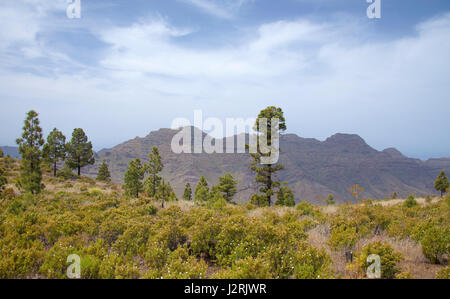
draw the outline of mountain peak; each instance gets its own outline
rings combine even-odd
[[[325,142],[332,143],[358,143],[362,144],[367,145],[363,138],[356,134],[352,134],[336,133],[325,140]]]
[[[404,158],[405,156],[399,151],[395,148],[387,148],[382,151],[382,152],[387,154],[394,158]]]

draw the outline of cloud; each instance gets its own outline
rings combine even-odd
[[[144,135],[151,129],[169,127],[172,119],[178,117],[190,117],[194,108],[202,108],[206,116],[229,117],[248,117],[267,105],[282,106],[289,121],[289,130],[304,136],[324,138],[336,132],[353,132],[361,134],[370,144],[380,147],[397,146],[413,153],[434,153],[438,145],[442,152],[450,153],[450,142],[447,137],[450,86],[446,82],[450,74],[450,14],[445,14],[417,25],[414,35],[388,40],[380,40],[362,24],[339,21],[318,22],[302,18],[261,24],[255,28],[243,28],[241,34],[218,46],[205,46],[191,42],[203,31],[173,25],[165,18],[146,18],[126,26],[86,27],[92,36],[107,46],[97,53],[95,64],[86,65],[67,53],[53,48],[40,36],[46,36],[51,29],[46,25],[53,9],[43,9],[47,18],[30,18],[36,29],[28,32],[20,26],[20,14],[30,12],[23,6],[24,12],[11,4],[13,17],[0,21],[19,34],[2,33],[0,40],[5,46],[1,48],[0,95],[5,107],[0,116],[8,125],[0,126],[0,135],[7,136],[13,123],[19,128],[23,112],[33,106],[51,116],[54,108],[71,109],[62,121],[65,127],[90,127],[90,136],[101,145],[113,145],[137,134]],[[78,48],[69,40],[66,47]]]
[[[206,13],[219,18],[228,19],[232,19],[237,11],[238,11],[240,7],[246,3],[253,1],[254,0],[227,0],[223,1],[209,0],[179,0],[194,6],[200,9]]]

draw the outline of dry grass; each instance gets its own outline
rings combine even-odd
[[[172,206],[176,206],[180,207],[182,211],[189,211],[195,205],[193,201],[179,200],[177,201],[171,201],[165,202],[164,206],[167,208]],[[157,200],[159,208],[161,206],[161,202]]]
[[[407,199],[393,199],[389,200],[385,200],[375,201],[372,203],[382,205],[383,207],[387,207],[392,206],[403,203]],[[338,210],[342,205],[331,205],[327,206],[323,206],[321,207],[321,211],[327,215],[336,213]],[[431,199],[431,201],[427,203],[427,202],[426,198],[415,198],[415,199],[419,205],[427,205],[431,204],[436,203],[442,200],[442,198],[436,197]],[[355,206],[360,205],[364,205],[364,203],[359,203],[355,204],[351,204]]]
[[[291,211],[295,211],[295,208],[291,207],[271,206],[273,207],[267,207],[257,208],[248,212],[248,216],[251,217],[257,217],[257,218],[261,217],[266,213],[268,212],[275,213],[280,216],[284,216],[287,213]]]

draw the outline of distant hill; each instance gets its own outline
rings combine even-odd
[[[316,139],[302,138],[294,134],[281,135],[281,161],[287,168],[280,172],[280,179],[287,182],[294,192],[297,201],[304,200],[316,203],[324,203],[327,196],[332,193],[341,202],[353,199],[348,188],[357,183],[365,189],[361,196],[379,199],[389,197],[395,192],[400,196],[405,197],[409,194],[425,195],[434,192],[433,183],[440,170],[444,169],[450,174],[450,158],[423,161],[406,157],[397,150],[391,148],[380,152],[372,148],[358,135],[336,134],[322,142]],[[170,149],[171,139],[178,131],[167,129],[159,129],[142,138],[137,137],[109,149],[102,150],[96,154],[96,165],[85,168],[83,172],[95,177],[100,162],[105,159],[109,165],[113,181],[121,182],[130,160],[136,158],[147,161],[149,152],[154,145],[158,146],[163,159],[164,167],[163,176],[170,181],[178,196],[182,195],[185,183],[190,182],[194,187],[203,174],[210,184],[217,184],[218,177],[230,172],[239,182],[237,200],[241,202],[246,201],[254,190],[253,182],[254,176],[249,169],[251,159],[248,154],[174,154]]]
[[[3,146],[1,147],[3,151],[5,156],[9,154],[12,158],[19,158],[21,157],[18,150],[18,147],[7,146]]]

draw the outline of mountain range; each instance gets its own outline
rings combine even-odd
[[[278,179],[286,183],[293,191],[297,202],[303,200],[318,204],[324,204],[329,194],[333,194],[338,203],[354,199],[348,188],[356,184],[364,188],[361,197],[379,199],[390,198],[395,191],[399,197],[405,197],[411,194],[422,196],[434,193],[433,182],[442,169],[450,174],[450,158],[422,160],[409,158],[394,148],[378,151],[369,146],[360,136],[351,134],[336,134],[323,141],[310,138],[303,138],[293,134],[286,134],[280,136],[280,161],[286,168],[278,173]],[[256,189],[253,182],[254,175],[249,168],[252,159],[248,153],[236,154],[225,153],[201,154],[188,153],[176,154],[171,151],[171,139],[179,131],[168,129],[162,129],[151,132],[143,138],[137,137],[109,149],[103,149],[95,154],[96,162],[93,166],[85,167],[82,173],[95,178],[100,163],[104,160],[108,163],[113,181],[120,183],[131,159],[139,158],[146,163],[152,146],[158,146],[164,165],[162,176],[169,181],[178,196],[182,196],[185,184],[189,182],[194,188],[200,176],[204,175],[210,184],[217,184],[219,177],[229,172],[239,181],[236,202],[245,202]],[[10,146],[5,152],[13,152]]]
[[[434,159],[423,161],[406,157],[394,148],[378,151],[369,146],[360,136],[348,134],[336,134],[323,141],[310,138],[302,138],[294,134],[285,134],[280,137],[280,163],[285,164],[285,169],[279,172],[279,180],[287,182],[294,193],[296,201],[304,200],[315,203],[324,203],[329,194],[333,194],[339,203],[353,199],[349,188],[355,184],[365,188],[361,195],[366,198],[382,199],[391,196],[394,192],[403,197],[412,194],[423,196],[434,192],[433,185],[435,179],[442,169],[450,174],[450,158]],[[178,196],[183,194],[184,186],[188,182],[194,187],[203,174],[211,185],[218,183],[218,178],[229,171],[239,182],[236,200],[240,202],[248,201],[249,196],[257,190],[253,183],[254,175],[249,168],[252,158],[247,154],[231,154],[227,153],[201,154],[187,153],[177,154],[173,153],[170,146],[172,138],[178,131],[169,129],[161,129],[153,132],[142,138],[138,137],[111,148],[99,151],[96,155],[96,164],[86,169],[88,175],[94,176],[101,161],[105,160],[108,164],[114,181],[121,182],[130,160],[136,158],[146,161],[153,146],[158,146],[164,165],[163,176],[169,180]]]

